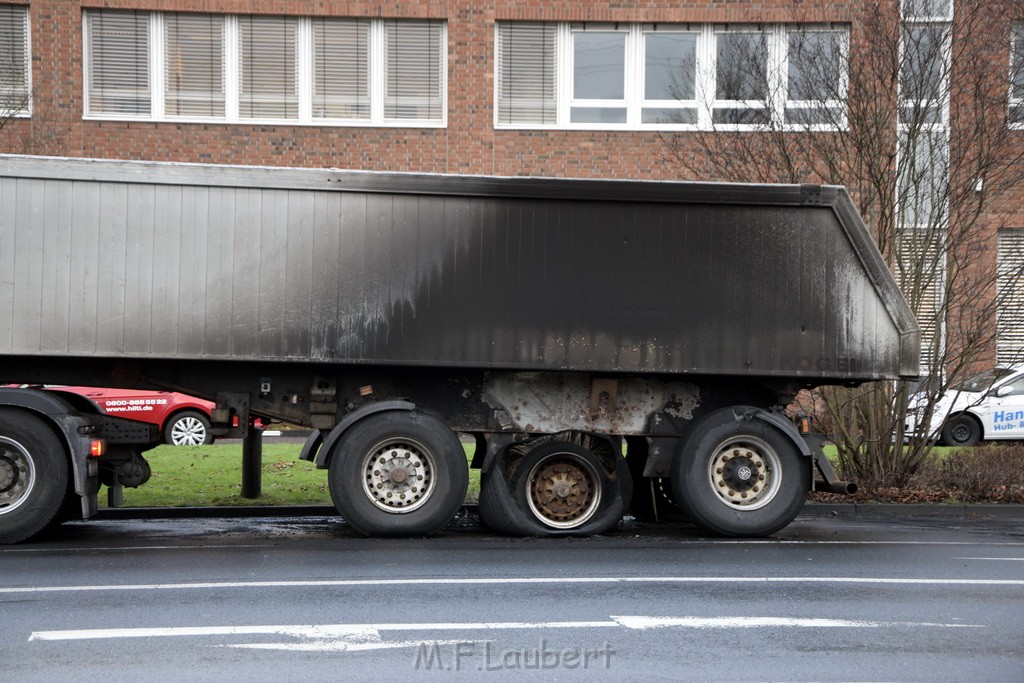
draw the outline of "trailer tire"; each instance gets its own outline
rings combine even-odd
[[[494,531],[512,536],[586,536],[604,533],[615,527],[628,509],[632,494],[632,479],[623,458],[617,456],[614,474],[609,474],[604,464],[584,446],[559,439],[538,444],[512,466],[501,458],[483,478],[480,499],[481,521]],[[541,509],[535,498],[534,486],[539,478],[557,476],[552,469],[560,458],[588,479],[587,486],[593,505],[587,503],[573,519],[557,520],[558,515]]]
[[[0,410],[0,544],[12,544],[28,539],[48,527],[56,518],[62,507],[68,487],[68,463],[65,450],[57,437],[41,419],[22,411]]]
[[[794,519],[802,507],[810,486],[811,461],[799,452],[790,438],[766,422],[750,417],[753,408],[739,406],[713,412],[701,421],[682,444],[674,459],[672,475],[673,491],[678,493],[678,503],[691,520],[704,530],[724,536],[765,536],[781,529]]]
[[[445,424],[430,416],[414,411],[391,411],[371,415],[352,425],[334,447],[330,456],[328,480],[332,498],[343,519],[363,536],[428,536],[437,532],[452,519],[463,504],[468,486],[468,467],[464,450],[458,438]]]

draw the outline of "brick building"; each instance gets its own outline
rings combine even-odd
[[[728,143],[761,135],[828,136],[850,125],[846,98],[856,80],[848,72],[877,37],[869,16],[894,16],[902,32],[889,49],[901,59],[887,95],[894,105],[891,135],[898,157],[907,158],[905,110],[923,118],[928,162],[910,164],[925,177],[956,147],[958,101],[939,65],[976,36],[959,34],[958,19],[967,3],[952,0],[856,1],[717,0],[612,2],[571,0],[555,4],[529,0],[372,2],[348,0],[0,0],[0,151],[68,156],[479,174],[671,179],[698,177],[697,164],[678,163],[680,152],[691,159],[710,154],[707,140]],[[981,173],[965,180],[994,195],[977,225],[984,254],[972,268],[1004,276],[978,295],[990,301],[1000,290],[998,341],[985,354],[1009,360],[1024,348],[1024,291],[1009,274],[1024,266],[1024,185],[1013,181],[989,188]],[[996,3],[1004,20],[985,36],[997,46],[986,53],[989,63],[1009,74],[986,107],[1007,133],[999,152],[1006,166],[1018,165],[1024,150],[1024,27],[1018,2]],[[939,210],[929,204],[902,222],[925,225]],[[837,69],[834,79],[820,79],[822,66]],[[931,57],[909,58],[911,44]],[[715,179],[714,163],[700,179]],[[815,172],[794,179],[813,183]],[[942,298],[941,286],[927,296]]]

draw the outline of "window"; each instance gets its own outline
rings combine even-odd
[[[171,117],[224,117],[225,110],[224,17],[213,15],[168,14],[165,18],[165,58],[164,99],[166,116]]]
[[[446,34],[444,21],[423,21],[224,15],[86,10],[86,117],[94,118],[310,124],[438,127],[446,123]]]
[[[1012,26],[1011,45],[1011,81],[1009,103],[1009,123],[1016,128],[1024,128],[1024,22],[1017,22]]]
[[[298,20],[290,17],[239,17],[239,117],[245,119],[298,119],[298,98],[299,79],[297,67]]]
[[[495,125],[500,128],[651,129],[754,129],[775,125],[795,130],[845,128],[846,57],[849,29],[826,26],[745,26],[741,25],[541,23],[499,22],[496,27]],[[826,88],[819,77],[827,72],[831,77]]]
[[[548,23],[516,23],[512,24],[500,24],[497,34],[496,81],[496,122],[502,125],[556,125],[557,97],[556,82],[556,25]]]
[[[941,23],[926,24],[906,24],[903,29],[900,69],[900,124],[907,125],[944,124],[948,115],[946,104],[949,77],[950,25]]]
[[[997,340],[997,364],[1017,364],[1024,360],[1024,229],[1005,229],[999,231],[997,250]]]
[[[12,116],[27,116],[30,111],[30,96],[28,8],[23,6],[0,5],[0,120]]]
[[[389,21],[384,22],[384,118],[394,120],[423,120],[438,119],[442,116],[444,47],[442,24],[430,21]]]
[[[102,114],[114,114],[120,117],[142,117],[151,114],[150,71],[149,67],[150,25],[148,13],[133,11],[105,11],[88,13],[86,40],[88,63],[86,90],[88,112]]]
[[[371,77],[369,59],[370,21],[356,20],[313,19],[313,68],[312,117],[324,119],[369,119],[371,115]]]

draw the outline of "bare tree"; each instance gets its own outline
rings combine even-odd
[[[846,473],[868,483],[901,483],[924,463],[936,438],[927,429],[907,430],[908,424],[927,425],[946,417],[934,415],[938,399],[959,379],[980,365],[994,363],[997,311],[1022,275],[1002,268],[997,279],[995,239],[1002,225],[994,204],[1024,185],[1024,144],[1008,124],[1010,31],[1023,8],[1010,1],[959,0],[952,20],[930,17],[917,22],[901,16],[899,2],[861,4],[853,26],[808,25],[774,34],[755,30],[719,50],[713,74],[705,74],[716,89],[702,105],[711,110],[709,130],[664,135],[666,159],[694,178],[755,182],[820,182],[846,185],[922,327],[922,384],[874,383],[853,389],[827,386],[822,392],[833,437]],[[921,4],[940,9],[948,4],[939,0]]]

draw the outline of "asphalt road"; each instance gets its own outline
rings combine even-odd
[[[592,539],[520,540],[486,535],[467,518],[434,539],[362,540],[335,518],[314,518],[99,521],[68,524],[43,541],[0,549],[1,679],[13,681],[288,680],[341,678],[502,680],[509,677],[579,680],[840,680],[1019,681],[1024,679],[1024,519],[863,521],[804,517],[770,540],[707,539],[686,525],[628,525],[615,534]]]

